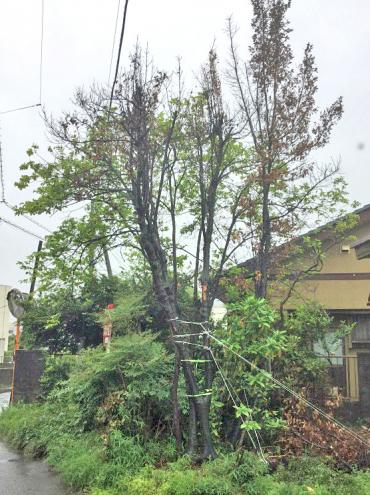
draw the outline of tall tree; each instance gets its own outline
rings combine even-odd
[[[182,369],[189,399],[189,451],[203,458],[215,457],[209,417],[215,371],[207,333],[202,333],[203,345],[198,348],[190,335],[184,344],[182,334],[199,332],[199,322],[210,322],[210,313],[226,269],[246,255],[249,245],[256,253],[255,281],[257,296],[265,297],[271,261],[271,252],[275,242],[289,239],[306,224],[307,217],[333,208],[343,197],[343,183],[331,181],[338,167],[326,167],[322,170],[309,161],[309,153],[327,143],[332,127],[341,114],[341,100],[322,113],[317,124],[310,124],[316,112],[314,98],[317,88],[311,46],[307,47],[302,65],[295,71],[288,41],[289,29],[285,17],[289,5],[281,1],[255,1],[254,6],[254,33],[250,64],[241,72],[231,25],[230,32],[233,65],[232,82],[237,94],[238,110],[234,116],[225,105],[215,52],[211,50],[208,61],[202,69],[199,89],[184,97],[180,73],[177,86],[164,73],[153,70],[138,48],[132,56],[129,70],[123,74],[114,94],[113,106],[108,105],[109,91],[95,86],[89,93],[77,92],[77,110],[58,121],[48,120],[49,128],[58,145],[53,148],[53,160],[41,164],[31,150],[30,161],[21,167],[26,171],[18,183],[23,189],[35,181],[37,197],[21,206],[20,211],[31,213],[54,212],[78,203],[89,207],[86,217],[76,227],[79,234],[71,241],[76,253],[89,253],[90,258],[104,257],[104,251],[115,246],[136,250],[150,269],[155,297],[168,324],[178,364]],[[63,224],[60,230],[46,242],[45,254],[58,236],[60,244],[68,252],[67,230]],[[180,296],[180,284],[192,285],[193,304],[184,308]],[[176,418],[176,381],[175,375],[172,401]],[[194,326],[184,327],[182,316],[194,322]]]
[[[245,245],[249,237],[241,233],[247,208],[244,200],[248,194],[246,175],[247,152],[237,140],[238,130],[224,106],[215,53],[211,50],[208,63],[203,67],[199,94],[185,99],[180,91],[173,96],[167,76],[159,71],[153,73],[138,49],[131,59],[130,70],[123,76],[114,97],[112,111],[107,107],[105,90],[95,88],[88,96],[81,92],[77,94],[78,111],[64,116],[61,121],[49,120],[49,129],[60,144],[54,148],[54,162],[44,164],[36,161],[31,151],[31,160],[21,168],[31,170],[19,180],[19,187],[25,188],[34,180],[41,181],[37,188],[38,197],[24,204],[21,210],[36,213],[61,210],[75,203],[87,204],[88,212],[84,220],[73,225],[79,233],[71,243],[85,253],[87,247],[100,257],[109,246],[123,245],[137,249],[145,259],[152,276],[154,293],[169,325],[177,357],[184,374],[190,404],[189,449],[192,453],[199,452],[202,459],[216,456],[212,441],[209,420],[212,386],[215,370],[208,349],[208,336],[204,336],[203,359],[195,364],[193,348],[179,343],[176,335],[188,332],[178,320],[182,310],[178,295],[179,273],[183,266],[183,253],[190,253],[194,261],[188,274],[193,280],[194,304],[189,314],[194,321],[208,321],[223,270],[237,249]],[[65,249],[69,237],[65,235],[68,230],[65,225],[46,244],[45,254],[57,236]],[[185,214],[185,221],[179,221],[180,213]],[[202,294],[197,294],[199,281]],[[165,221],[169,212],[169,228]]]
[[[231,58],[229,77],[248,136],[248,140],[254,151],[254,191],[251,196],[256,214],[252,220],[254,234],[255,274],[255,292],[258,297],[266,297],[274,244],[289,240],[318,217],[328,217],[334,210],[339,198],[343,198],[343,182],[337,177],[333,180],[338,170],[338,164],[320,166],[312,159],[312,152],[321,148],[327,144],[334,126],[342,116],[342,98],[338,99],[323,111],[319,112],[316,105],[317,86],[317,73],[312,44],[306,45],[302,62],[296,67],[290,43],[290,29],[287,14],[291,4],[291,0],[251,0],[253,8],[252,30],[253,34],[248,61],[243,61],[238,55],[235,40],[236,29],[230,19],[228,24]]]

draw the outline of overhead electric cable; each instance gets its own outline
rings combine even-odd
[[[44,35],[44,0],[41,0],[41,26],[40,49],[39,73],[39,102],[35,104],[9,109],[4,111],[0,111],[0,115],[2,115],[19,111],[37,107],[41,106],[42,101],[43,75],[43,57]]]
[[[9,220],[5,219],[4,217],[0,217],[0,222],[4,222],[4,223],[9,225],[16,229],[21,231],[36,238],[40,240],[44,240],[42,237],[37,234],[30,231],[14,223]]]
[[[113,99],[115,86],[117,81],[118,74],[120,62],[123,40],[125,29],[127,13],[128,3],[129,0],[126,0],[124,9],[122,25],[120,39],[118,52],[116,65],[115,74],[112,86],[111,91],[109,106],[109,112],[111,109]]]
[[[41,106],[41,103],[37,103],[37,104],[30,105],[22,107],[19,107],[3,111],[0,112],[0,115],[2,115],[14,112],[23,110],[32,108]]]
[[[52,233],[52,230],[51,230],[40,223],[28,215],[27,215],[23,213],[18,214],[23,217],[32,223],[40,228],[41,228],[49,233]],[[17,212],[17,208],[6,201],[4,199],[2,202],[10,209],[14,212]]]
[[[114,52],[116,37],[117,30],[118,24],[119,13],[120,9],[121,0],[118,0],[118,3],[116,16],[114,33],[113,40],[112,48],[111,53],[110,65],[109,70],[108,85],[110,84],[111,74],[113,62]]]
[[[184,344],[200,348],[209,352],[224,383],[227,391],[232,401],[236,410],[238,407],[238,403],[243,404],[238,394],[235,390],[231,383],[229,383],[220,366],[212,350],[204,345],[191,342],[182,341],[178,341],[174,340],[175,343]],[[253,439],[250,432],[247,429],[247,434],[250,440],[253,447],[259,454],[264,462],[268,463],[264,455],[258,434],[258,433],[254,428],[253,431],[256,439],[256,443]],[[175,338],[181,338],[198,336],[205,335],[204,331],[200,333],[174,335]]]
[[[40,49],[40,57],[39,78],[39,102],[41,105],[42,101],[42,92],[43,86],[42,88],[43,76],[43,56],[44,34],[44,0],[41,0],[41,28]]]
[[[231,386],[228,385],[228,382],[219,364],[214,355],[213,351],[210,348],[209,352],[223,381],[236,410],[238,409],[238,406],[237,399],[241,405],[242,403],[237,393],[236,396],[236,400],[231,390]],[[261,444],[258,437],[257,431],[253,428],[253,432],[256,438],[256,443],[255,443],[249,430],[247,430],[247,434],[251,442],[254,449],[258,451],[263,461],[268,464],[263,452]]]
[[[1,139],[0,141],[0,174],[1,192],[1,202],[5,202],[5,188],[4,173],[3,169],[2,152]]]
[[[1,139],[0,142],[0,174],[1,194],[1,198],[0,203],[4,204],[10,209],[14,212],[16,212],[16,208],[15,206],[10,204],[6,199],[5,194],[5,184],[3,164],[2,156],[2,152]],[[49,233],[52,233],[52,231],[40,223],[29,216],[25,214],[20,214],[20,215],[35,225],[43,229]]]
[[[222,341],[217,338],[207,330],[205,328],[205,333],[211,338],[235,355],[248,364],[251,368],[264,374],[268,379],[281,388],[287,392],[298,400],[302,402],[308,407],[314,410],[326,419],[335,424],[339,427],[345,431],[351,436],[355,438],[362,443],[368,445],[368,443],[360,436],[342,423],[338,420],[328,414],[320,408],[311,402],[301,395],[296,392],[279,380],[275,378],[272,374],[261,368],[237,352],[232,348]]]

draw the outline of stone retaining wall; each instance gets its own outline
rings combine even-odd
[[[2,363],[4,364],[0,364],[0,393],[6,391],[10,389],[12,384],[13,369],[13,365],[12,364],[8,364]]]

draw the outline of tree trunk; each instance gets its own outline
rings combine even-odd
[[[189,422],[188,429],[189,427],[188,436],[188,447],[187,451],[190,456],[194,457],[197,455],[198,447],[197,418],[195,402],[194,400],[189,400]]]
[[[172,334],[175,338],[178,332],[176,320],[177,316],[177,307],[173,287],[168,277],[166,257],[155,233],[150,229],[142,228],[141,244],[150,265],[152,274],[154,291],[158,303],[164,311],[166,317],[169,322]],[[192,365],[189,361],[191,355],[188,346],[175,343],[183,371],[187,390],[189,397],[189,407],[192,415],[195,408],[196,419],[195,423],[199,431],[202,440],[201,449],[201,459],[216,458],[216,453],[213,444],[209,420],[210,402],[210,395],[205,398],[199,396],[200,392]],[[211,388],[212,384],[212,377],[210,373],[205,375],[207,388]],[[194,432],[190,431],[192,444],[191,449],[194,445]],[[194,424],[194,417],[189,423]]]
[[[213,443],[209,418],[210,414],[211,395],[196,398],[196,402],[197,412],[198,417],[201,431],[203,444],[202,447],[201,459],[205,460],[208,459],[215,459],[217,456]]]
[[[267,294],[268,278],[270,263],[271,239],[271,223],[269,207],[269,194],[270,186],[265,183],[263,189],[262,221],[262,230],[259,248],[258,250],[256,267],[255,278],[255,295],[259,298],[266,298]]]
[[[180,358],[176,349],[175,351],[175,363],[174,374],[172,384],[171,397],[173,416],[172,425],[173,423],[173,431],[176,441],[176,447],[178,452],[182,452],[182,433],[180,416],[180,412],[178,400],[178,389],[179,379],[181,364]]]

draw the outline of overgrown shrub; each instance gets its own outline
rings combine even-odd
[[[163,345],[157,341],[153,334],[143,333],[139,334],[130,334],[114,340],[111,347],[111,352],[107,353],[101,348],[86,350],[76,357],[72,366],[68,357],[54,360],[49,366],[43,379],[44,387],[50,390],[47,402],[55,407],[61,424],[66,419],[70,431],[90,431],[95,429],[118,430],[130,435],[139,435],[147,439],[160,432],[168,432],[170,425],[170,386],[173,369],[173,358],[166,351]],[[68,373],[68,378],[59,388],[56,384]],[[62,361],[67,358],[67,362]]]
[[[325,458],[303,457],[290,462],[286,467],[282,465],[273,474],[256,454],[246,452],[242,455],[234,453],[222,455],[217,459],[200,465],[193,465],[189,457],[181,457],[175,462],[168,462],[174,451],[174,444],[153,439],[144,443],[138,439],[126,436],[120,431],[112,431],[108,438],[97,431],[82,433],[77,435],[56,430],[50,431],[55,425],[51,410],[46,404],[12,406],[0,415],[0,436],[11,442],[14,447],[25,449],[30,455],[39,455],[40,447],[47,456],[48,462],[58,471],[66,483],[75,489],[88,491],[92,495],[368,495],[370,491],[370,472],[345,473],[334,468],[333,464]],[[166,459],[165,454],[171,455]]]
[[[44,379],[49,392],[41,403],[11,406],[0,415],[0,436],[17,448],[34,457],[46,456],[48,461],[71,487],[96,495],[347,495],[368,495],[370,491],[370,472],[347,473],[336,469],[326,458],[302,457],[293,461],[287,467],[281,466],[273,473],[257,455],[250,452],[228,452],[226,447],[216,460],[197,465],[187,456],[177,458],[174,439],[164,433],[169,432],[170,384],[173,363],[172,358],[152,334],[126,335],[113,343],[111,353],[106,353],[99,349],[84,351],[68,365],[58,359],[51,361]]]
[[[62,356],[49,359],[43,380],[44,400],[38,404],[10,406],[0,417],[0,435],[16,448],[23,450],[30,456],[39,457],[46,455],[49,463],[59,471],[66,482],[79,489],[89,486],[111,487],[115,485],[124,476],[133,475],[145,465],[162,465],[177,458],[174,441],[169,439],[170,415],[170,388],[173,360],[153,334],[129,334],[113,341],[110,354],[98,348],[84,351],[78,356]]]
[[[42,392],[42,396],[45,398],[50,394],[52,390],[56,388],[68,379],[72,370],[73,366],[76,362],[77,356],[73,355],[66,354],[62,355],[49,355],[46,360],[44,372],[41,378],[40,383]]]

